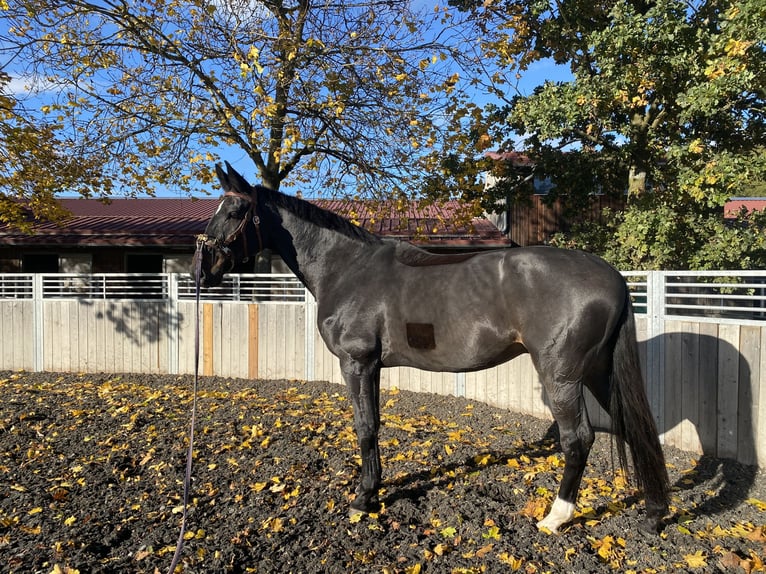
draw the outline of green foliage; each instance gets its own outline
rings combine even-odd
[[[704,212],[684,211],[674,204],[647,207],[633,204],[621,212],[605,210],[603,218],[605,224],[584,223],[577,226],[568,234],[560,233],[552,238],[552,245],[581,249],[602,254],[608,261],[618,268],[628,270],[675,269],[713,270],[717,269],[738,270],[766,268],[766,212],[740,213],[735,219],[725,221],[717,209]]]
[[[529,95],[517,95],[485,110],[485,118],[495,140],[510,148],[523,141],[524,150],[536,161],[538,173],[556,178],[551,197],[563,199],[571,210],[584,209],[589,191],[628,192],[630,208],[610,227],[627,258],[617,258],[635,266],[702,266],[753,264],[757,258],[744,251],[757,248],[757,238],[742,238],[759,231],[758,226],[722,229],[722,205],[733,196],[751,195],[766,178],[766,163],[762,151],[766,141],[766,5],[762,1],[664,0],[648,3],[637,0],[613,0],[595,3],[573,0],[541,2],[461,3],[485,33],[485,48],[508,73],[507,87],[514,85],[510,77],[545,57],[570,67],[574,80],[562,83],[546,82]],[[742,260],[709,249],[706,237],[726,237],[739,246]],[[488,199],[489,203],[504,192],[498,188]]]

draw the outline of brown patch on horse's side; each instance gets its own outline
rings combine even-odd
[[[407,341],[410,347],[418,349],[428,350],[432,350],[436,348],[433,324],[421,323],[406,323]]]

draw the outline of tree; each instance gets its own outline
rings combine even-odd
[[[249,157],[262,184],[277,189],[284,185],[302,185],[366,193],[384,190],[388,195],[404,192],[409,179],[425,175],[427,153],[446,141],[443,95],[453,91],[460,79],[451,68],[454,58],[468,58],[468,54],[449,45],[453,22],[444,10],[414,11],[407,0],[360,0],[353,2],[315,2],[311,0],[144,0],[22,0],[9,2],[2,12],[5,23],[1,49],[15,73],[43,80],[45,91],[37,94],[39,118],[67,127],[71,147],[99,154],[106,174],[99,191],[108,193],[114,190],[151,191],[157,183],[188,190],[212,180],[211,166],[223,154]]]
[[[78,190],[86,193],[92,180],[99,180],[100,171],[98,162],[84,153],[74,157],[62,151],[69,143],[59,138],[63,127],[59,124],[42,121],[35,123],[26,118],[21,105],[7,90],[11,80],[7,74],[0,72],[0,224],[28,230],[34,220],[56,220],[66,215],[54,200],[56,192]]]
[[[604,0],[596,2],[573,0],[520,2],[515,0],[484,2],[454,0],[453,4],[468,12],[486,35],[485,50],[510,74],[523,73],[531,63],[547,57],[571,69],[572,82],[545,82],[530,95],[509,95],[485,109],[485,125],[494,130],[493,139],[513,148],[519,141],[536,162],[538,171],[553,178],[553,195],[575,206],[584,203],[592,192],[628,193],[628,208],[606,228],[620,244],[607,253],[617,264],[634,268],[704,266],[709,264],[695,257],[716,239],[724,201],[735,195],[747,195],[750,183],[764,180],[766,160],[762,151],[766,138],[766,4],[758,0],[689,0]],[[634,243],[640,236],[643,249],[636,251]],[[763,254],[748,261],[763,263]],[[756,225],[753,234],[764,230]]]

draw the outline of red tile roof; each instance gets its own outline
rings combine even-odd
[[[734,198],[727,202],[724,207],[724,217],[728,219],[734,219],[740,211],[744,208],[748,213],[754,211],[762,211],[766,210],[766,198]]]
[[[219,203],[219,199],[191,199],[142,198],[138,199],[113,199],[108,204],[98,200],[78,199],[61,199],[59,203],[73,215],[61,223],[42,223],[36,226],[34,235],[26,235],[0,228],[0,243],[8,245],[159,245],[192,246],[196,235],[202,232]],[[402,239],[427,245],[454,246],[469,246],[506,245],[507,241],[493,224],[485,219],[474,218],[466,225],[454,224],[460,212],[461,205],[456,201],[440,206],[420,206],[417,202],[413,203],[402,213],[391,204],[374,204],[367,202],[343,200],[315,200],[316,204],[350,219],[381,236]]]

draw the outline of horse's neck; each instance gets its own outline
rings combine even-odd
[[[343,274],[344,269],[364,255],[363,250],[373,248],[359,240],[349,237],[338,231],[328,229],[299,217],[284,207],[278,207],[281,219],[279,227],[287,233],[277,233],[276,250],[286,264],[316,298],[325,287],[339,276]]]

